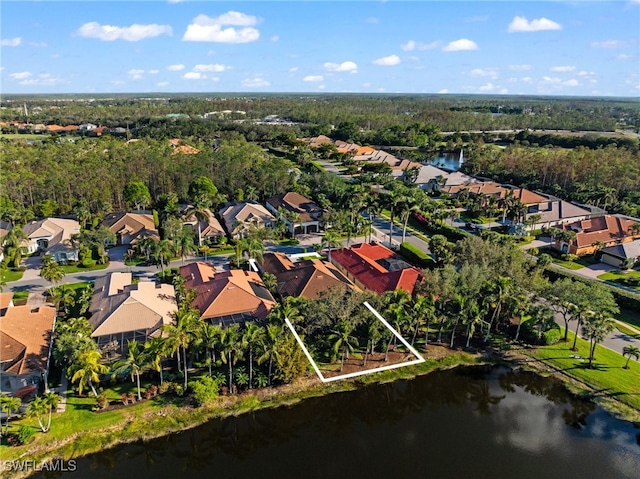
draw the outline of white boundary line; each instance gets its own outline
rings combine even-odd
[[[414,360],[363,371],[334,376],[327,378],[324,377],[317,365],[288,318],[285,318],[285,322],[293,334],[295,338],[313,367],[320,380],[324,383],[351,378],[364,375],[421,363],[426,360],[415,349],[367,302],[363,303],[402,343],[418,358]]]

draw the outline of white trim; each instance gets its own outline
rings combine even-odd
[[[325,383],[341,380],[388,370],[425,362],[425,359],[372,307],[368,302],[362,303],[402,342],[417,359],[400,363],[384,366],[377,368],[325,378],[288,318],[285,318],[285,322],[291,331],[321,381]]]

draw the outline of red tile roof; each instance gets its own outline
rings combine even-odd
[[[592,245],[599,241],[606,244],[613,242],[619,242],[626,238],[632,237],[631,226],[637,222],[614,215],[605,215],[561,225],[563,230],[572,230],[576,232],[576,237],[573,243],[579,248]]]
[[[331,253],[332,262],[341,267],[352,277],[363,286],[380,294],[401,288],[412,293],[421,273],[419,269],[411,266],[404,262],[392,251],[378,243],[362,243],[349,248],[336,250]]]

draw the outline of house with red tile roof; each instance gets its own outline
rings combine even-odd
[[[396,253],[377,242],[352,245],[352,247],[335,250],[331,252],[331,262],[339,268],[356,286],[374,291],[380,294],[402,288],[411,294],[421,275],[421,271],[417,268],[412,266],[400,258]]]
[[[278,293],[283,299],[289,296],[296,297],[304,297],[308,299],[318,299],[332,289],[351,289],[360,290],[332,264],[318,258],[308,257],[295,260],[282,253],[266,253],[260,266],[262,272],[268,272],[274,275],[277,280]]]
[[[635,230],[633,225],[639,223],[638,221],[630,218],[617,215],[604,215],[561,225],[560,228],[563,231],[572,231],[576,233],[575,239],[567,242],[558,237],[555,241],[555,248],[564,253],[569,253],[579,255],[591,254],[597,251],[601,247],[607,247],[633,241],[635,239],[640,238],[640,231]]]
[[[45,379],[48,372],[51,342],[51,336],[53,329],[57,310],[51,306],[42,306],[32,310],[28,304],[23,306],[8,306],[0,319],[0,374],[0,389],[2,393],[12,394],[38,384]]]
[[[180,267],[180,275],[184,278],[187,289],[195,289],[196,297],[192,303],[193,307],[199,310],[202,319],[224,326],[228,326],[235,323],[243,323],[250,320],[264,319],[276,303],[272,295],[267,289],[259,275],[252,271],[234,270],[217,272],[211,264],[201,262],[197,262]]]

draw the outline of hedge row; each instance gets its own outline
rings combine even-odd
[[[635,311],[640,311],[640,294],[636,294],[611,285],[605,282],[600,282],[611,291],[619,307]],[[550,280],[555,281],[558,279],[565,277],[588,284],[596,281],[564,270],[547,268],[544,273]]]
[[[405,242],[400,245],[399,253],[409,261],[414,264],[422,268],[433,267],[433,260],[429,255],[410,243]]]

